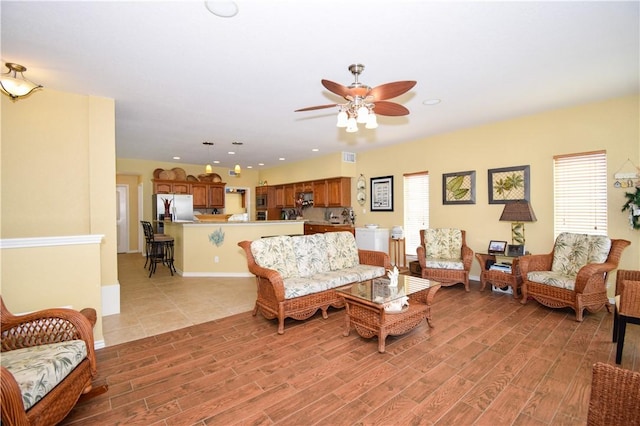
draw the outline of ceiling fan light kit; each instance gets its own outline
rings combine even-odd
[[[358,78],[366,66],[360,64],[351,64],[348,69],[354,76],[354,82],[347,87],[328,80],[321,80],[322,85],[331,92],[343,97],[348,101],[342,104],[333,104],[302,108],[295,112],[308,111],[338,106],[337,127],[344,128],[346,132],[353,133],[358,131],[358,124],[365,124],[366,129],[374,129],[378,127],[376,114],[390,116],[400,116],[409,114],[409,110],[402,105],[386,100],[402,95],[415,86],[416,81],[400,81],[385,84],[372,88],[360,82]]]

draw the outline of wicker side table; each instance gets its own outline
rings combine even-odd
[[[487,269],[487,261],[496,262],[496,255],[477,253],[475,255],[481,267],[481,274],[480,278],[481,284],[481,291],[483,291],[488,283],[500,288],[507,287],[511,287],[514,299],[520,298],[520,290],[522,283],[522,279],[519,266],[518,265],[518,257],[510,257],[511,263],[511,273]]]

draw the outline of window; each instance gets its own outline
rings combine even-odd
[[[554,156],[554,239],[562,232],[570,232],[597,235],[607,235],[607,176],[606,151],[593,152]]]
[[[417,248],[420,244],[420,239],[419,230],[429,228],[429,177],[428,172],[420,172],[411,174],[405,174],[403,183],[404,189],[404,225],[405,247],[407,255],[417,255]]]

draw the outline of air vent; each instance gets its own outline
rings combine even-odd
[[[234,170],[231,169],[229,170],[228,171],[229,176],[238,176],[238,174],[236,174]]]
[[[350,163],[356,163],[356,154],[351,152],[342,152],[342,158],[343,162]]]

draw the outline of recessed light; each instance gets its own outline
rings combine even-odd
[[[439,99],[427,99],[422,102],[424,106],[425,105],[430,106],[439,104],[442,101]]]
[[[264,166],[264,163],[258,163],[259,166]]]
[[[280,157],[279,160],[279,161],[283,161],[286,159],[284,157]]]
[[[254,167],[252,166],[246,166],[246,168],[251,169]]]
[[[317,152],[320,150],[318,148],[314,148],[313,147],[312,152]]]
[[[182,158],[178,156],[174,156],[173,159],[175,160],[179,160]]]
[[[231,155],[235,155],[235,152],[233,151],[229,151],[228,154]]]
[[[213,162],[214,164],[218,164],[221,162],[218,160],[214,160]]]

